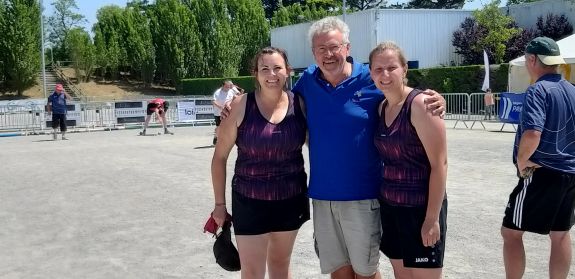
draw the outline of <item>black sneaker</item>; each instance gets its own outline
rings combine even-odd
[[[168,131],[170,130],[166,129],[164,130],[164,134],[174,135],[173,134],[175,133]]]
[[[212,141],[213,145],[216,145],[217,141],[217,139],[215,136],[213,139],[213,143]]]

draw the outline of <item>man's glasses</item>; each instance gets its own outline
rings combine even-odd
[[[315,53],[322,54],[326,54],[328,51],[333,54],[335,53],[339,53],[342,49],[343,47],[347,45],[347,43],[343,43],[334,45],[326,46],[320,46],[312,48]]]

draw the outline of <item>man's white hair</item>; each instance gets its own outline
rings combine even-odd
[[[331,16],[330,17],[326,17],[315,22],[310,26],[308,33],[308,37],[310,44],[313,44],[313,40],[314,36],[336,30],[341,32],[343,36],[343,43],[349,43],[349,33],[350,31],[348,25],[337,17]]]

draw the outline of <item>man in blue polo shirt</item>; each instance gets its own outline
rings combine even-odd
[[[378,270],[381,224],[378,197],[379,192],[381,164],[374,143],[373,135],[379,119],[378,106],[385,96],[373,86],[368,66],[355,62],[350,56],[349,27],[337,17],[327,17],[316,22],[311,26],[308,34],[312,45],[312,50],[316,64],[309,67],[292,90],[302,96],[305,102],[309,135],[310,169],[309,195],[313,201],[313,218],[315,239],[322,273],[331,273],[331,278],[380,278]],[[429,100],[433,102],[432,108],[439,106],[436,114],[441,114],[445,109],[445,100],[436,92],[428,90]]]
[[[521,120],[516,136],[513,157],[520,177],[519,182],[511,194],[506,208],[501,231],[504,242],[503,253],[507,278],[522,278],[525,269],[526,261],[522,237],[525,231],[541,234],[549,234],[551,241],[551,251],[549,263],[549,278],[567,278],[570,267],[572,249],[569,231],[574,224],[575,186],[575,87],[557,73],[558,65],[566,63],[560,55],[560,49],[554,40],[544,37],[538,37],[528,43],[525,53],[525,64],[532,80],[537,81],[527,89],[521,116]]]
[[[68,140],[65,136],[67,129],[66,121],[67,107],[67,100],[72,100],[69,94],[65,92],[62,84],[57,84],[53,93],[48,97],[47,108],[48,112],[52,111],[52,117],[53,139],[57,141],[57,128],[59,127],[62,134],[62,140]]]

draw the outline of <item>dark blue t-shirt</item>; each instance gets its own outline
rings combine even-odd
[[[521,114],[521,121],[516,134],[513,156],[514,164],[517,160],[518,148],[521,137],[524,131],[529,130],[536,130],[542,132],[540,142],[535,152],[530,158],[531,161],[542,166],[552,169],[575,174],[575,87],[564,79],[558,74],[547,74],[538,79],[536,83],[530,86],[527,90]]]
[[[378,197],[381,164],[372,139],[378,122],[378,106],[385,96],[374,86],[369,74],[368,66],[353,62],[353,70],[351,76],[334,87],[320,77],[320,69],[315,65],[310,66],[296,84],[293,91],[301,95],[305,101],[309,138],[310,166],[309,195],[312,199],[342,201],[373,199]]]
[[[54,91],[48,98],[48,103],[52,103],[52,113],[57,114],[66,114],[67,112],[66,101],[66,97],[64,93],[58,94]]]

